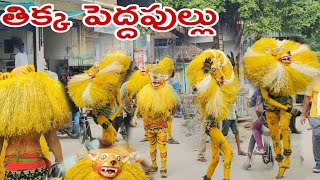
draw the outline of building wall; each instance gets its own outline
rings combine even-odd
[[[94,59],[96,62],[100,60],[109,52],[117,50],[121,50],[127,52],[125,53],[131,57],[132,57],[133,53],[133,45],[131,41],[120,41],[115,38],[113,34],[100,34],[99,37],[91,36],[87,36],[86,39],[86,51],[89,53],[93,53],[94,57]]]
[[[73,27],[67,32],[65,33],[57,33],[53,31],[52,31],[50,27],[46,28],[44,28],[44,55],[45,59],[49,62],[49,66],[50,70],[56,71],[57,70],[57,66],[63,62],[64,60],[68,59],[68,55],[73,54],[78,54],[79,44],[77,28]],[[68,48],[68,53],[67,51]]]
[[[46,59],[55,60],[62,60],[66,58],[67,52],[66,50],[68,46],[72,48],[72,52],[69,51],[69,53],[78,53],[79,44],[78,43],[78,37],[77,28],[72,27],[68,32],[64,33],[56,33],[51,30],[51,28],[45,28],[44,31],[44,39],[45,53],[45,57]]]
[[[11,28],[9,29],[0,31],[0,68],[2,70],[4,70],[5,66],[3,62],[1,60],[9,60],[10,58],[14,60],[14,56],[12,57],[11,53],[5,53],[4,50],[4,40],[9,39],[10,39],[13,37],[19,38],[23,41],[25,49],[29,62],[29,64],[33,64],[34,62],[34,56],[33,37],[33,32],[24,30],[19,30]],[[14,54],[18,53],[19,50],[16,48],[14,48]]]

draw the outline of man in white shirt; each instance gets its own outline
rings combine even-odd
[[[25,52],[24,48],[24,44],[25,43],[21,42],[19,44],[19,51],[15,56],[15,66],[16,68],[22,66],[28,65],[29,64],[28,60],[27,55]]]

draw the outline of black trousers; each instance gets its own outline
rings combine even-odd
[[[289,124],[291,132],[295,132],[297,130],[296,127],[296,116],[292,116],[290,120],[290,126]]]
[[[112,124],[117,132],[118,132],[119,129],[122,123],[124,123],[124,125],[126,129],[127,137],[129,134],[130,124],[131,118],[132,120],[132,116],[131,114],[127,114],[127,117],[123,118],[122,116],[118,116],[112,123]]]

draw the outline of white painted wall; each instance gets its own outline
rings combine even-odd
[[[116,50],[120,50],[125,51],[127,55],[128,55],[133,59],[132,57],[133,53],[133,43],[130,41],[120,41],[115,38],[113,34],[100,34],[99,38],[95,36],[87,37],[86,38],[86,52],[88,53],[92,53],[96,62],[101,60],[108,52]]]
[[[44,52],[46,60],[52,61],[53,60],[63,60],[67,57],[67,53],[66,48],[68,47],[72,47],[71,51],[69,51],[69,55],[71,53],[79,54],[78,50],[79,46],[78,41],[78,37],[77,28],[73,27],[67,32],[65,33],[57,33],[52,31],[50,27],[48,28],[44,28]]]

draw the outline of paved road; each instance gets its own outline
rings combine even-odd
[[[185,120],[181,119],[175,119],[173,124],[174,132],[174,138],[182,143],[178,145],[168,145],[168,180],[200,180],[205,173],[209,162],[203,163],[196,161],[199,135],[198,134],[198,127],[194,128],[195,131],[192,136],[186,137],[187,129],[183,124]],[[292,180],[316,180],[320,179],[320,174],[316,174],[312,173],[312,168],[314,164],[311,145],[311,131],[307,130],[307,126],[298,126],[304,133],[300,135],[292,134],[292,148],[293,152],[292,157],[292,167],[287,171],[285,179]],[[255,156],[252,170],[243,170],[242,166],[247,157],[236,155],[236,147],[233,135],[230,130],[228,137],[228,139],[232,146],[235,153],[232,164],[231,179],[236,180],[273,180],[277,172],[277,165],[273,166],[263,164],[260,156]],[[130,140],[130,145],[137,150],[149,161],[149,149],[148,142],[139,142],[144,136],[142,121],[139,121],[138,127],[132,129],[132,134]],[[67,157],[79,151],[82,146],[78,140],[72,140],[66,137],[61,137],[61,141],[64,155]],[[241,146],[246,151],[250,134],[250,130],[243,128],[245,123],[239,123],[242,142]],[[214,174],[212,179],[223,180],[222,157]],[[95,137],[99,137],[101,132],[100,127],[92,123],[93,134]],[[209,161],[211,155],[210,148],[210,144],[207,144],[207,150],[206,157]],[[152,176],[156,180],[161,179],[159,174],[156,174]],[[119,143],[123,142],[122,138],[119,135]],[[158,159],[158,163],[160,167],[160,162]]]

